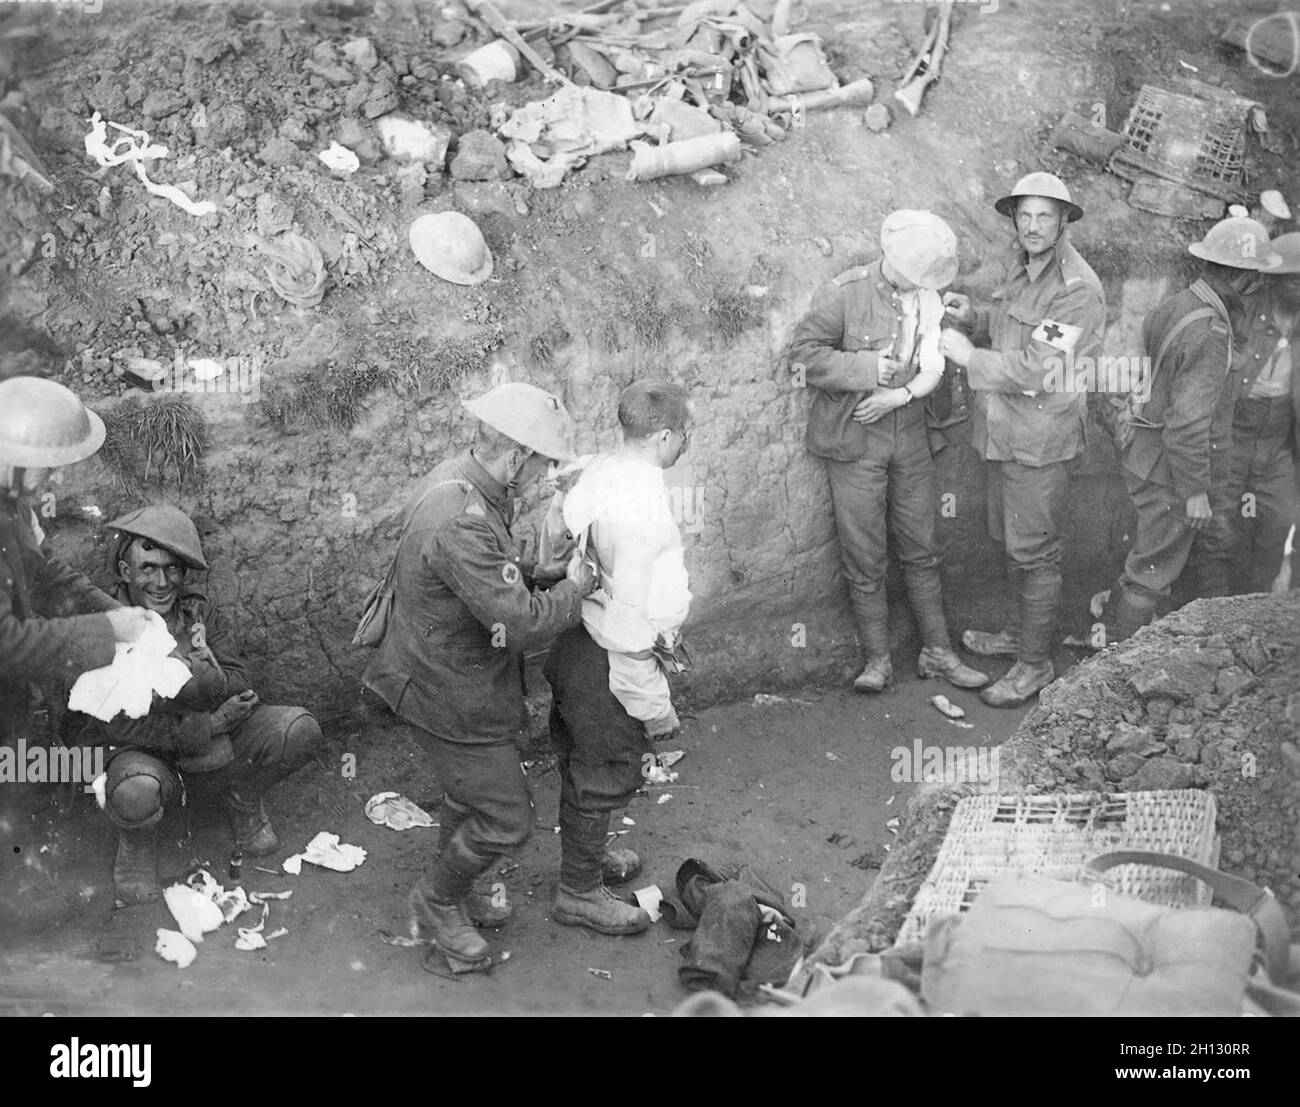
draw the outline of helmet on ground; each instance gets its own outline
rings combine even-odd
[[[56,468],[83,460],[94,454],[104,442],[105,427],[101,418],[85,407],[76,394],[58,382],[38,377],[16,376],[0,382],[0,465],[18,468]]]
[[[929,211],[897,210],[886,216],[881,226],[880,238],[882,251],[890,266],[907,280],[923,288],[939,290],[951,283],[958,271],[957,238],[949,224]]]
[[[512,382],[497,386],[478,398],[464,402],[464,406],[472,415],[495,430],[541,455],[560,462],[570,462],[577,457],[574,447],[575,427],[572,419],[561,401],[549,392],[528,383]]]
[[[410,245],[418,261],[427,269],[443,279],[462,285],[478,284],[488,279],[493,269],[493,258],[481,232],[473,220],[458,211],[422,214],[411,225],[409,232]]]
[[[1083,209],[1073,201],[1067,186],[1057,177],[1050,173],[1038,171],[1027,174],[1018,181],[1010,194],[1002,197],[995,202],[995,209],[1001,214],[1015,218],[1017,202],[1021,197],[1044,197],[1060,201],[1067,214],[1067,223],[1076,221],[1083,217]]]
[[[1251,218],[1229,217],[1212,226],[1201,241],[1189,244],[1188,249],[1192,255],[1202,260],[1238,269],[1269,272],[1277,270],[1282,264],[1282,257],[1270,248],[1268,231],[1263,224]]]
[[[109,528],[124,534],[146,539],[176,555],[190,568],[207,571],[208,565],[203,555],[197,530],[189,516],[179,509],[167,504],[158,504],[136,509],[121,516],[108,524]]]

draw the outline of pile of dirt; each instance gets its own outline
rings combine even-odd
[[[1042,692],[1039,704],[1001,748],[1000,792],[1008,795],[1204,788],[1216,796],[1221,843],[1220,868],[1270,888],[1282,904],[1294,933],[1300,933],[1300,674],[1300,594],[1285,594],[1199,600],[1088,660]],[[893,852],[864,900],[838,924],[814,958],[834,964],[858,950],[879,950],[891,945],[921,883],[930,872],[957,802],[972,789],[954,786],[920,792],[910,805]]]

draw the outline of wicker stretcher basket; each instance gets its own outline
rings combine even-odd
[[[1217,867],[1219,844],[1216,828],[1217,806],[1212,792],[1188,790],[1017,796],[980,795],[963,799],[957,806],[933,868],[918,891],[895,942],[899,946],[923,940],[930,920],[968,910],[983,885],[1002,875],[1030,874],[1075,881],[1087,861],[1098,854],[1124,849],[1164,852]],[[1208,904],[1211,893],[1193,877],[1149,866],[1124,865],[1106,876],[1114,890],[1164,907]]]

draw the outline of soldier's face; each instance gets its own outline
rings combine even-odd
[[[1063,216],[1060,206],[1055,200],[1045,197],[1023,197],[1018,202],[1016,214],[1016,224],[1019,243],[1031,258],[1044,253],[1053,247],[1060,234]]]
[[[143,541],[136,541],[128,549],[125,560],[119,561],[119,572],[127,587],[128,594],[132,604],[144,607],[166,617],[174,607],[186,575],[186,566],[168,551]]]

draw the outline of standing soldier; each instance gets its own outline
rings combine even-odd
[[[1150,399],[1121,416],[1121,442],[1128,440],[1121,450],[1122,472],[1138,517],[1136,538],[1104,619],[1107,641],[1124,640],[1153,617],[1158,603],[1186,567],[1195,540],[1210,535],[1211,550],[1226,546],[1232,516],[1241,510],[1241,500],[1226,501],[1220,483],[1229,465],[1215,459],[1231,457],[1234,415],[1239,394],[1249,393],[1257,363],[1251,357],[1244,377],[1242,361],[1233,352],[1246,344],[1250,317],[1243,296],[1261,270],[1276,269],[1281,259],[1269,250],[1267,230],[1254,219],[1233,217],[1216,224],[1188,251],[1205,262],[1202,278],[1156,307],[1143,323],[1144,347],[1151,359]]]
[[[432,871],[409,894],[413,917],[433,945],[424,967],[436,972],[432,952],[441,951],[455,970],[483,966],[489,947],[470,925],[470,917],[488,926],[504,922],[509,910],[473,893],[474,881],[498,859],[514,855],[531,835],[535,810],[516,744],[527,721],[522,674],[523,650],[544,645],[581,620],[582,598],[596,588],[596,576],[580,558],[572,561],[566,578],[546,592],[532,591],[531,569],[521,565],[510,530],[515,494],[527,488],[556,462],[574,460],[574,425],[558,398],[525,382],[502,385],[464,406],[481,422],[473,448],[435,468],[419,485],[408,509],[396,556],[392,621],[364,675],[364,685],[413,727],[445,792],[438,857]]]
[[[807,449],[825,461],[845,572],[867,662],[853,684],[858,692],[881,692],[893,677],[884,582],[887,568],[886,517],[895,537],[907,588],[922,640],[917,672],[924,677],[940,675],[962,688],[982,688],[988,677],[964,665],[952,650],[943,608],[936,529],[935,473],[923,401],[939,384],[945,366],[938,345],[942,306],[937,291],[950,283],[958,270],[956,235],[942,219],[926,211],[894,211],[881,224],[882,259],[842,273],[817,295],[796,331],[789,355],[814,391],[807,430]]]
[[[1231,447],[1212,457],[1215,513],[1221,512],[1228,527],[1208,529],[1198,536],[1191,559],[1195,567],[1199,595],[1219,596],[1243,592],[1267,592],[1279,571],[1288,530],[1300,520],[1300,504],[1293,444],[1300,421],[1300,376],[1294,358],[1294,344],[1300,331],[1300,232],[1275,238],[1269,245],[1282,261],[1246,293],[1245,311],[1250,322],[1234,371],[1238,398],[1232,415]]]
[[[991,347],[978,349],[960,330],[943,329],[942,352],[966,371],[970,387],[975,392],[973,445],[989,463],[988,517],[990,534],[1004,546],[1017,578],[1020,622],[996,633],[967,630],[962,637],[963,646],[977,655],[1015,657],[1015,663],[1003,678],[981,693],[981,700],[994,707],[1021,705],[1055,678],[1051,653],[1062,588],[1060,561],[1072,462],[1084,450],[1087,391],[1047,391],[1065,360],[1096,357],[1105,323],[1104,293],[1098,277],[1066,237],[1066,226],[1084,215],[1063,182],[1050,173],[1038,172],[1022,177],[1010,194],[997,200],[994,209],[1014,221],[1017,245],[1009,279],[993,295],[993,305],[976,311],[966,295],[948,293],[949,314],[960,324],[973,324],[977,333],[987,329]]]
[[[554,691],[549,730],[557,751],[561,782],[560,810],[561,876],[553,918],[558,922],[618,935],[642,932],[652,924],[647,912],[621,900],[604,885],[628,880],[640,870],[640,858],[630,850],[609,851],[606,847],[610,815],[631,801],[653,756],[653,741],[668,737],[680,727],[666,676],[691,599],[681,536],[669,504],[663,473],[686,452],[692,417],[684,389],[667,381],[637,381],[622,392],[617,410],[624,440],[620,451],[590,463],[563,501],[563,516],[569,535],[586,535],[585,553],[596,562],[602,587],[583,603],[583,623],[560,635],[546,662],[545,674]]]
[[[20,738],[46,745],[50,740],[33,718],[33,687],[53,676],[70,683],[83,673],[113,663],[116,643],[133,643],[148,626],[147,612],[138,607],[125,607],[92,585],[88,579],[40,552],[43,537],[34,510],[51,484],[59,484],[61,468],[93,456],[105,439],[103,420],[85,408],[74,393],[54,381],[31,377],[13,377],[0,383],[0,745],[15,745]],[[9,783],[0,792],[0,934],[12,925],[32,923],[61,906],[49,882],[41,883],[26,865],[38,857],[29,840],[30,794],[24,786]]]

